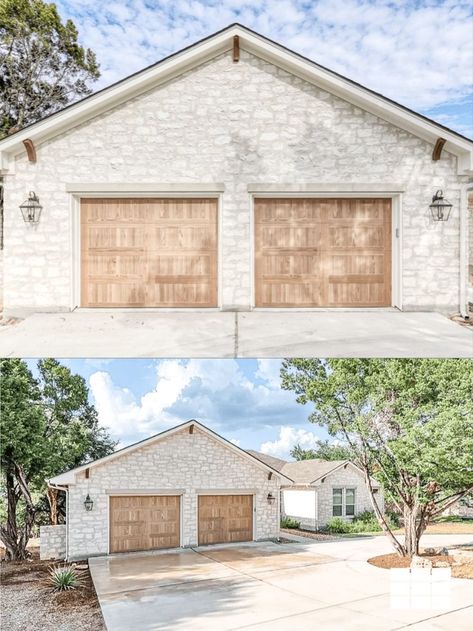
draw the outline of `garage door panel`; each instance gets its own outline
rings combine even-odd
[[[332,306],[363,306],[368,303],[372,306],[383,306],[385,302],[384,282],[378,282],[362,283],[358,282],[338,282],[329,284],[329,304]]]
[[[260,299],[260,306],[276,307],[295,306],[311,306],[314,304],[322,304],[324,300],[324,283],[321,281],[313,280],[310,282],[303,282],[295,281],[287,282],[277,280],[265,283]]]
[[[216,495],[212,496],[198,496],[198,539],[199,545],[244,541],[251,541],[253,537],[253,497],[249,495]]]
[[[81,305],[91,307],[142,307],[165,306],[188,307],[217,307],[217,201],[213,199],[170,199],[113,199],[107,200],[83,200],[81,204],[81,249],[82,253],[81,288]]]
[[[110,552],[123,552],[173,547],[180,546],[180,496],[119,496],[110,498]]]
[[[255,199],[255,304],[262,307],[391,306],[391,201],[386,199]]]

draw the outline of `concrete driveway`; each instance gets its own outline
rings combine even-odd
[[[451,598],[448,605],[425,609],[394,609],[390,607],[390,572],[367,564],[366,559],[374,555],[392,551],[383,536],[369,539],[347,540],[324,543],[258,543],[207,547],[162,553],[127,555],[89,560],[90,568],[108,631],[163,631],[221,631],[243,629],[250,631],[303,631],[316,628],[350,631],[354,630],[381,631],[407,628],[420,631],[426,629],[470,630],[473,617],[473,593],[471,580],[452,579]],[[473,540],[473,536],[440,537],[425,536],[423,545],[455,544]]]
[[[473,328],[465,328],[436,313],[403,313],[398,311],[320,312],[220,312],[210,310],[198,312],[116,311],[80,311],[64,314],[35,314],[14,325],[0,326],[0,356],[7,357],[246,357],[473,357]]]

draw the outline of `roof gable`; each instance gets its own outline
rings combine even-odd
[[[233,48],[234,37],[238,37],[241,47],[250,53],[286,70],[291,73],[419,137],[434,145],[439,138],[445,139],[445,149],[458,157],[458,173],[468,173],[473,171],[473,141],[437,123],[294,52],[237,23],[226,28],[86,98],[69,106],[58,112],[5,138],[0,141],[0,170],[7,171],[10,158],[24,151],[23,141],[27,139],[40,142],[52,137],[153,88]]]
[[[86,470],[97,466],[101,466],[138,450],[148,447],[181,431],[188,429],[191,434],[195,428],[221,444],[226,448],[236,453],[241,457],[246,459],[254,465],[256,465],[289,481],[292,482],[291,478],[260,460],[197,421],[193,419],[179,425],[143,440],[116,451],[109,455],[67,471],[51,478],[47,481],[50,486],[66,486],[75,484],[77,475]]]

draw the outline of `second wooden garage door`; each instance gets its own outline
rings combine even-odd
[[[86,307],[217,307],[217,199],[153,199],[137,198],[133,199],[84,199],[81,203],[81,305]]]
[[[180,547],[180,496],[111,496],[110,501],[110,553],[137,551],[165,548]]]
[[[234,542],[249,541],[253,540],[253,495],[206,495],[198,497],[198,539],[199,545]]]
[[[262,307],[373,307],[391,306],[391,201],[387,199],[255,199],[255,305]]]

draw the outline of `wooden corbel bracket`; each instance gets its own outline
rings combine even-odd
[[[26,139],[22,141],[24,145],[25,146],[29,162],[36,163],[37,159],[36,150],[33,141],[30,139]]]
[[[443,148],[446,142],[446,139],[439,137],[437,140],[433,149],[432,156],[432,161],[436,161],[440,160]]]

